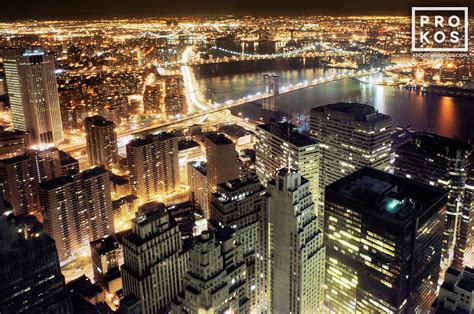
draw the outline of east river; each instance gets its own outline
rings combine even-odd
[[[444,136],[465,139],[474,138],[474,99],[464,98],[455,98],[430,94],[423,94],[418,91],[408,91],[395,86],[386,86],[360,82],[356,80],[346,79],[288,93],[280,96],[280,109],[283,115],[290,119],[296,119],[307,120],[310,108],[337,102],[358,102],[372,105],[381,112],[391,116],[395,126],[405,127],[410,126],[415,130],[433,132]],[[231,72],[201,73],[196,76],[204,97],[214,102],[218,102],[264,91],[262,75],[266,73],[273,73],[280,76],[280,87],[338,73],[342,70],[315,68],[291,69],[281,69],[277,67],[266,71],[259,70],[242,72],[236,71]],[[258,119],[262,114],[257,103],[251,103],[234,109],[234,113],[253,119]]]

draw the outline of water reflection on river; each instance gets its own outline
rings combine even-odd
[[[310,108],[341,101],[360,102],[374,105],[379,111],[391,115],[395,125],[404,126],[410,125],[417,130],[428,130],[444,136],[461,138],[466,139],[474,136],[474,99],[448,97],[429,94],[425,95],[419,92],[402,90],[397,87],[363,83],[355,80],[343,80],[297,91],[280,96],[280,108],[284,113],[293,118],[299,114],[307,115]],[[262,76],[265,72],[246,73],[197,78],[204,97],[218,102],[243,96],[263,91]],[[325,76],[338,74],[343,70],[326,69],[304,69],[300,70],[293,70],[275,71],[280,77],[280,86],[297,83]],[[256,104],[250,104],[238,108],[245,115],[255,111]]]

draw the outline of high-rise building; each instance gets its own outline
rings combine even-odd
[[[186,270],[186,263],[187,255],[183,253],[181,234],[178,225],[161,203],[152,202],[141,206],[137,215],[132,221],[132,232],[124,237],[123,245],[124,263],[122,267],[122,276],[124,296],[128,300],[134,300],[133,304],[126,304],[127,309],[140,307],[140,313],[145,314],[159,313],[167,310],[173,300],[183,288],[182,277]]]
[[[206,149],[207,164],[208,188],[208,193],[213,193],[217,191],[217,185],[239,177],[239,171],[238,156],[235,147],[235,143],[233,142],[223,134],[210,133],[205,136],[204,142]]]
[[[212,194],[210,206],[210,218],[213,223],[229,227],[236,231],[234,237],[237,242],[241,244],[244,258],[247,265],[247,282],[251,290],[249,297],[251,308],[256,310],[258,302],[261,296],[260,292],[256,289],[258,278],[263,265],[257,265],[264,262],[259,258],[266,253],[261,249],[264,244],[260,243],[267,238],[261,236],[265,233],[262,227],[265,220],[267,209],[267,197],[266,190],[260,183],[256,176],[245,181],[238,179],[219,184],[217,192]]]
[[[357,103],[335,103],[311,109],[310,114],[310,135],[320,143],[322,157],[320,165],[320,192],[319,199],[321,211],[319,215],[321,224],[324,220],[324,188],[328,185],[353,172],[364,167],[369,167],[386,171],[390,170],[392,120],[390,116],[379,113],[373,106]]]
[[[189,162],[187,165],[187,171],[188,185],[190,189],[190,196],[192,201],[201,209],[205,216],[209,218],[209,201],[208,182],[207,171],[205,162],[198,162]]]
[[[432,185],[442,187],[448,191],[448,199],[446,211],[446,222],[444,234],[443,256],[444,266],[449,265],[452,261],[459,270],[466,266],[471,266],[473,262],[472,255],[472,232],[474,225],[474,205],[471,198],[472,193],[472,181],[474,181],[474,157],[472,145],[464,141],[444,137],[428,133],[415,133],[409,142],[397,147],[395,151],[396,157],[394,167],[395,174],[399,175]]]
[[[365,168],[345,177],[326,187],[325,206],[324,237],[326,248],[326,304],[329,309],[338,313],[426,313],[436,296],[437,283],[440,271],[444,219],[447,194],[444,190],[371,168]]]
[[[270,74],[264,74],[263,77],[265,92],[269,94],[272,95],[268,97],[263,99],[262,104],[262,108],[265,109],[272,111],[278,111],[279,109],[279,76]]]
[[[311,191],[315,204],[318,205],[319,187],[319,172],[321,155],[320,148],[317,142],[307,136],[300,134],[292,124],[288,123],[273,123],[258,125],[256,129],[256,171],[257,175],[266,187],[267,182],[274,179],[274,175],[277,170],[283,167],[290,167],[293,169],[298,169],[301,175],[309,181]]]
[[[89,242],[114,233],[113,214],[109,178],[109,173],[103,168],[97,167],[78,173],[59,177],[39,184],[40,200],[45,230],[55,241],[60,261],[64,262],[89,249]]]
[[[32,214],[39,213],[38,185],[42,182],[61,176],[63,173],[60,156],[60,151],[54,147],[40,151],[36,150],[27,150],[24,154],[6,159],[0,160],[0,179],[1,187],[7,201],[12,205],[15,215],[19,215],[27,213]]]
[[[35,181],[34,170],[30,159],[26,154],[5,159],[0,161],[0,179],[2,186],[2,191],[5,196],[5,198],[12,206],[15,215],[21,215],[27,213],[34,213],[38,211],[38,201],[34,183]]]
[[[33,236],[23,229],[23,226],[16,223],[16,218],[7,211],[0,195],[0,279],[0,312],[5,314],[24,313],[72,313],[72,308],[65,284],[64,277],[61,273],[55,243],[45,232],[37,233]]]
[[[177,137],[169,133],[163,132],[156,135],[149,135],[144,138],[131,141],[126,147],[127,153],[127,160],[129,172],[130,187],[131,193],[139,197],[142,202],[146,202],[156,200],[162,194],[174,192],[179,186],[180,181],[179,176],[178,141]]]
[[[184,86],[183,77],[180,75],[167,75],[161,77],[164,81],[164,113],[168,116],[175,116],[186,112],[186,99],[184,93]]]
[[[309,182],[298,171],[282,168],[276,174],[274,179],[268,183],[269,200],[268,205],[268,252],[267,282],[269,293],[268,304],[266,310],[270,313],[321,313],[324,296],[325,248],[323,244],[323,234],[318,228],[318,224],[311,193]],[[265,278],[265,273],[261,276]]]
[[[467,313],[474,313],[474,269],[467,267],[461,271],[453,267],[451,267],[446,270],[444,281],[440,288],[438,297],[432,305],[430,313],[434,314]]]
[[[7,53],[4,59],[4,65],[8,91],[11,107],[13,127],[17,130],[29,132],[32,144],[37,145],[44,145],[53,144],[57,146],[64,139],[55,70],[55,59],[53,55],[47,54],[40,50],[26,51],[22,52],[15,50]]]
[[[120,269],[121,265],[124,263],[122,246],[123,242],[123,238],[126,234],[130,233],[130,229],[112,235],[107,237],[101,238],[90,242],[91,256],[92,265],[94,277],[94,281],[110,293],[115,293],[122,289],[122,283]]]
[[[110,170],[118,163],[118,153],[117,138],[115,130],[115,124],[111,121],[109,121],[100,116],[94,116],[85,118],[85,126],[87,145],[87,150],[90,166],[101,166],[109,170]]]
[[[183,283],[184,289],[172,306],[172,313],[250,313],[246,265],[242,251],[242,247],[232,235],[234,230],[228,228],[224,228],[212,233],[204,230],[196,239],[194,246],[190,251],[187,263],[187,271],[184,276]]]

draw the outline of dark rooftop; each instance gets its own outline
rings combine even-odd
[[[284,123],[270,122],[272,123],[263,124],[256,126],[298,147],[302,147],[317,144],[317,142],[309,137],[298,132],[295,126],[289,123]]]
[[[178,150],[180,151],[201,146],[196,141],[192,140],[184,140],[179,142],[178,143]]]
[[[86,170],[81,173],[82,178],[84,179],[88,179],[96,176],[101,175],[108,172],[105,168],[99,167],[94,167],[94,168]]]
[[[143,138],[138,138],[133,140],[126,145],[130,147],[136,148],[156,142],[169,140],[175,138],[176,136],[171,133],[165,132],[160,132],[162,133],[154,134],[149,134],[147,135]]]
[[[462,289],[470,292],[474,292],[474,269],[467,267],[465,267],[463,272],[462,274],[462,278],[458,281],[457,286]]]
[[[130,194],[131,195],[124,196],[116,200],[113,200],[112,202],[112,206],[114,210],[125,204],[127,204],[131,203],[136,200],[138,200],[138,197],[134,195]]]
[[[13,157],[0,160],[0,163],[3,164],[7,165],[10,164],[14,164],[25,161],[29,159],[28,155],[24,154],[23,155],[15,156]]]
[[[99,127],[111,126],[115,126],[114,122],[108,120],[101,116],[97,115],[94,116],[85,118],[85,121]]]
[[[66,184],[74,182],[74,180],[72,176],[65,175],[67,176],[62,176],[43,182],[39,184],[40,189],[46,191],[53,190],[58,188]]]
[[[386,120],[391,120],[390,116],[380,113],[372,106],[366,104],[356,103],[339,102],[339,103],[330,104],[310,109],[313,112],[327,112],[334,111],[345,114],[349,116],[358,121],[369,122],[381,121]]]
[[[420,216],[428,209],[445,198],[448,193],[444,190],[401,177],[370,168],[363,168],[341,179],[326,187],[326,193],[336,192],[335,198],[340,199],[341,197],[351,201],[354,206],[361,205],[358,209],[371,215],[382,217],[389,219],[401,221],[407,220],[413,216]]]
[[[473,149],[472,145],[465,141],[445,137],[430,133],[419,132],[414,134],[411,140],[405,144],[401,145],[397,150],[401,150],[403,151],[407,150],[411,151],[415,151],[422,154],[435,155],[439,154],[441,155],[455,158],[458,151],[468,151]]]
[[[101,255],[103,255],[106,253],[118,248],[123,242],[123,237],[128,234],[131,233],[131,229],[127,230],[125,230],[114,234],[110,236],[103,238],[90,242],[90,246],[97,252]]]
[[[204,137],[210,141],[217,145],[228,145],[233,143],[228,137],[221,133],[209,133]]]

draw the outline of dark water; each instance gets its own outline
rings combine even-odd
[[[404,90],[394,87],[364,83],[354,80],[343,80],[297,91],[280,96],[280,110],[293,120],[297,116],[307,116],[311,108],[330,103],[344,101],[359,102],[373,105],[381,112],[391,116],[395,126],[410,126],[416,130],[430,131],[448,137],[455,137],[463,139],[474,138],[474,99],[449,97]],[[215,76],[198,78],[198,82],[205,97],[214,101],[221,101],[231,98],[237,98],[263,90],[262,77],[263,71],[227,75],[221,74]],[[300,70],[279,70],[272,72],[280,76],[280,86],[284,86],[290,83],[294,84],[315,78],[339,73],[343,70],[302,69]],[[252,118],[259,114],[258,104],[254,103],[237,108],[244,116],[248,115]]]

